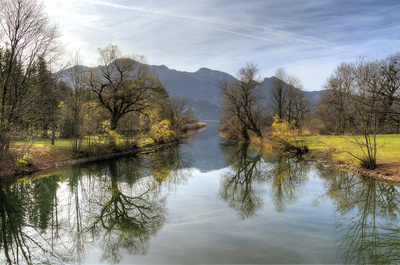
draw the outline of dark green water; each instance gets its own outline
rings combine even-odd
[[[44,177],[8,186],[0,184],[0,263],[33,264],[253,264],[396,264],[400,262],[400,229],[399,214],[400,196],[398,187],[360,177],[350,173],[321,170],[305,162],[292,158],[273,156],[261,156],[257,150],[224,142],[219,136],[217,126],[211,126],[199,133],[187,144],[150,154],[52,171]]]

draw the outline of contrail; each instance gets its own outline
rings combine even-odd
[[[287,41],[281,41],[269,38],[261,37],[257,36],[253,34],[248,34],[237,31],[224,29],[224,28],[206,25],[209,24],[220,25],[228,27],[234,25],[246,28],[256,28],[252,25],[246,25],[242,23],[235,21],[230,21],[222,19],[211,19],[207,17],[197,16],[191,16],[183,14],[179,14],[171,12],[164,10],[152,8],[147,8],[139,6],[130,6],[119,4],[117,4],[99,0],[85,0],[85,2],[93,4],[98,5],[133,11],[161,16],[166,17],[184,20],[186,21],[198,23],[201,26],[212,30],[224,32],[241,36],[260,40],[270,42],[281,44],[292,43],[294,39],[297,42],[323,47],[338,49],[338,47],[333,44],[320,39],[307,36],[299,35],[289,32],[281,30],[277,30],[269,27],[271,34],[280,34],[282,39],[287,39]]]
[[[265,38],[259,37],[254,35],[246,34],[235,31],[227,30],[219,28],[217,28],[209,26],[204,26],[204,27],[215,30],[225,32],[242,36],[253,38],[265,41],[277,43],[282,44],[284,44],[284,42],[282,42]]]

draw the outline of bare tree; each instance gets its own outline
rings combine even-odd
[[[169,107],[169,117],[168,117],[171,121],[171,125],[173,126],[174,130],[175,131],[179,133],[185,130],[185,125],[189,123],[191,123],[197,121],[196,117],[195,116],[193,108],[189,105],[188,100],[184,98],[172,98],[168,101]]]
[[[326,87],[329,90],[320,103],[326,105],[321,109],[330,110],[331,116],[331,124],[335,119],[336,132],[343,133],[352,132],[363,137],[355,136],[347,138],[356,145],[362,154],[357,154],[353,152],[348,153],[358,159],[363,167],[370,169],[376,169],[377,152],[377,148],[376,136],[378,132],[378,125],[383,113],[387,107],[385,105],[385,98],[382,97],[382,83],[383,77],[381,73],[382,63],[380,60],[364,58],[360,58],[354,63],[349,64],[343,63],[335,70],[333,75],[328,80]]]
[[[81,65],[82,58],[78,51],[71,59],[70,65],[73,66],[64,72],[64,76],[69,82],[68,95],[64,101],[63,112],[61,119],[62,126],[61,126],[64,136],[72,139],[72,148],[75,153],[77,153],[81,151],[84,132],[83,128],[84,116],[83,105],[90,100],[89,89],[88,91],[86,79],[89,73],[88,69]]]
[[[400,52],[390,55],[380,63],[380,72],[381,76],[378,93],[381,100],[381,113],[379,119],[379,128],[385,128],[385,132],[393,132],[400,133]]]
[[[151,106],[150,102],[160,97],[164,98],[168,96],[165,90],[164,85],[160,79],[154,74],[152,74],[148,66],[139,62],[142,58],[138,57],[133,59],[128,57],[124,57],[116,45],[109,44],[105,49],[99,49],[100,55],[100,63],[104,65],[92,70],[89,86],[91,90],[97,97],[102,106],[106,108],[110,114],[110,126],[111,130],[115,130],[118,126],[118,121],[126,114],[132,112],[137,112],[145,114],[145,110]]]
[[[328,133],[334,132],[340,134],[357,131],[358,125],[354,119],[357,115],[353,114],[360,105],[354,105],[355,101],[353,99],[354,93],[360,89],[364,91],[363,95],[376,98],[376,103],[374,111],[378,121],[378,133],[391,133],[400,131],[400,52],[382,60],[376,59],[360,58],[356,62],[348,63],[342,63],[327,80],[325,87],[328,90],[323,95],[318,105],[317,113],[324,123]]]
[[[1,79],[0,84],[0,132],[1,136],[0,150],[7,150],[9,143],[8,133],[14,127],[17,122],[22,121],[25,116],[29,114],[35,101],[38,100],[41,94],[37,86],[32,85],[32,79],[35,77],[31,73],[36,70],[40,57],[48,62],[54,58],[53,56],[59,55],[60,47],[58,42],[59,32],[56,26],[51,25],[47,16],[44,11],[43,3],[35,0],[28,1],[18,0],[0,0],[0,34],[2,44],[0,50],[2,62],[0,66]]]
[[[261,91],[260,80],[257,67],[254,63],[249,62],[245,67],[240,69],[237,75],[237,79],[229,83],[225,80],[220,82],[219,86],[221,90],[221,96],[223,100],[222,115],[222,126],[234,128],[230,132],[230,138],[239,138],[246,141],[250,139],[248,131],[254,132],[258,137],[262,137],[261,131],[262,115],[262,107],[259,101],[261,97],[260,95]]]
[[[352,91],[352,106],[354,110],[350,115],[351,119],[355,121],[357,130],[363,135],[363,141],[356,137],[352,137],[358,145],[363,154],[359,156],[351,154],[360,160],[363,167],[370,169],[376,169],[377,151],[377,144],[376,137],[378,130],[378,124],[381,111],[380,84],[379,86],[382,77],[379,69],[380,61],[373,59],[361,58],[356,61],[354,70],[356,83]]]
[[[284,80],[287,80],[287,74],[284,68],[278,68],[275,72],[275,77],[272,85],[271,92],[271,105],[273,113],[273,116],[278,115],[280,119],[284,119],[286,115],[288,90],[287,88],[288,84],[286,84]]]
[[[353,131],[354,125],[349,117],[349,113],[351,108],[350,104],[351,92],[355,84],[355,80],[354,65],[350,63],[342,63],[335,69],[333,74],[328,78],[324,86],[326,91],[322,96],[318,105],[317,114],[326,125],[325,127],[329,129],[328,133],[332,132],[342,134]]]
[[[308,101],[304,96],[303,91],[302,93],[303,86],[300,79],[298,77],[288,74],[284,68],[278,68],[275,72],[275,77],[271,89],[270,100],[272,112],[273,116],[278,115],[280,119],[284,119],[288,121],[288,122],[295,121],[297,127],[300,127],[300,125],[310,111],[310,105]]]

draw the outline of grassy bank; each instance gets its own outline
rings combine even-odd
[[[360,166],[360,161],[351,154],[360,157],[364,156],[358,145],[354,143],[356,139],[363,140],[363,136],[344,136],[322,135],[291,138],[286,139],[291,143],[307,146],[309,151],[301,156],[307,160],[322,165],[367,176],[383,181],[392,183],[398,185],[400,182],[400,134],[392,134],[388,135],[377,135],[377,168],[373,170],[369,170]],[[257,138],[252,138],[252,142],[263,147],[267,153],[272,152],[276,152],[282,148],[269,137],[265,137],[262,142]],[[293,155],[289,151],[288,154]]]
[[[331,158],[333,163],[343,164],[358,165],[359,161],[351,155],[349,153],[355,154],[357,156],[362,156],[362,153],[359,147],[354,142],[354,137],[362,141],[362,136],[331,136],[321,135],[319,136],[312,136],[304,137],[303,139],[308,146],[310,151],[315,151],[319,152],[329,150],[329,149],[333,150]],[[378,149],[377,158],[377,164],[383,164],[396,163],[400,162],[400,134],[391,134],[389,135],[377,135],[377,145]]]
[[[84,138],[81,147],[84,151],[78,154],[73,152],[71,139],[56,139],[55,144],[51,145],[51,139],[32,139],[28,141],[16,141],[11,143],[8,161],[3,161],[3,165],[0,171],[0,179],[11,181],[19,175],[65,165],[69,165],[114,157],[116,156],[134,154],[142,152],[147,152],[177,143],[182,139],[187,137],[200,130],[204,129],[208,124],[200,123],[189,124],[185,130],[179,137],[174,137],[167,141],[156,141],[150,137],[145,137],[125,139],[116,138],[110,146],[110,141],[101,137]]]

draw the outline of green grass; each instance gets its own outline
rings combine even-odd
[[[354,154],[358,156],[362,156],[362,152],[358,146],[354,142],[354,136],[329,136],[309,136],[304,138],[310,150],[323,151],[323,150],[334,149],[337,151],[333,156],[334,162],[344,163],[349,164],[359,164],[359,161],[348,153],[349,152]],[[377,135],[377,164],[388,163],[392,163],[399,162],[400,158],[400,134],[392,134],[388,135]],[[362,136],[356,136],[359,140],[363,140]]]
[[[21,145],[30,144],[43,147],[52,146],[51,143],[51,139],[45,139],[37,138],[39,139],[35,139],[28,142],[24,141],[18,141],[12,142],[12,145]],[[60,147],[71,147],[71,141],[68,139],[56,139],[55,141],[55,145],[53,146]]]
[[[55,144],[56,145],[52,146],[51,141],[51,139],[46,139],[38,138],[28,142],[24,141],[18,141],[12,142],[12,145],[23,145],[27,144],[36,146],[45,147],[55,148],[60,147],[72,147],[72,140],[70,139],[57,139],[55,140]],[[137,143],[138,147],[142,147],[146,145],[153,144],[154,144],[154,140],[151,138],[139,138],[141,139],[137,139]],[[88,146],[88,138],[83,141],[83,146]],[[99,141],[96,137],[96,142],[99,143],[104,143],[104,141]],[[120,140],[117,144],[123,144],[124,140]]]

